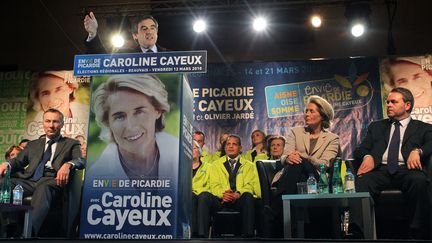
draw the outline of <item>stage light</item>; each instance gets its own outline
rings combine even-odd
[[[351,28],[351,34],[355,37],[359,37],[363,35],[365,31],[365,27],[364,24],[360,23],[358,23],[354,24]]]
[[[353,3],[347,5],[345,11],[345,16],[347,19],[349,28],[352,35],[357,38],[361,36],[366,33],[367,29],[370,24],[370,18],[369,18],[371,11],[370,5],[367,3]]]
[[[318,15],[313,15],[310,20],[311,24],[314,28],[318,28],[321,27],[322,23],[322,20],[320,16]]]
[[[200,20],[195,21],[193,26],[193,30],[197,33],[200,33],[206,30],[207,27],[206,22],[200,19]]]
[[[114,34],[111,39],[111,41],[112,45],[116,48],[119,48],[123,46],[125,42],[124,38],[119,34]]]
[[[267,20],[265,18],[261,17],[258,17],[254,19],[253,23],[253,27],[255,31],[262,31],[266,29],[267,27]]]

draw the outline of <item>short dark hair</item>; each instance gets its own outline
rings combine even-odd
[[[391,90],[390,93],[400,93],[402,96],[405,103],[409,103],[408,102],[411,104],[410,109],[407,110],[408,113],[411,113],[414,106],[414,99],[413,95],[410,90],[402,87],[396,87]]]
[[[131,23],[131,29],[132,33],[136,34],[138,31],[138,24],[142,21],[147,19],[151,19],[155,24],[157,30],[158,28],[158,21],[151,15],[142,15],[132,18]]]
[[[228,138],[227,139],[227,140],[232,137],[235,138],[237,138],[239,142],[240,147],[241,145],[241,139],[239,135],[235,134],[229,134]]]
[[[18,144],[21,145],[23,143],[29,142],[30,140],[25,138],[21,140]]]
[[[43,114],[50,113],[57,113],[60,117],[61,124],[62,123],[64,123],[64,116],[62,112],[54,108],[50,108],[46,110]]]
[[[205,137],[206,137],[204,133],[204,132],[198,130],[193,133],[195,134],[204,136],[203,137],[205,141]]]

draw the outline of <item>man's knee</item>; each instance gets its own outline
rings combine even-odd
[[[369,192],[369,188],[368,181],[366,178],[367,177],[366,175],[362,175],[362,176],[356,178],[356,184],[355,182],[356,191],[359,192]]]

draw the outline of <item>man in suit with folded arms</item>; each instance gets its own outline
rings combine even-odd
[[[45,111],[43,115],[43,126],[46,136],[36,140],[30,141],[22,152],[15,158],[0,165],[0,176],[3,177],[9,167],[12,174],[17,171],[23,170],[21,178],[11,178],[11,184],[12,190],[18,183],[24,188],[24,197],[32,195],[31,205],[34,207],[32,213],[33,229],[36,236],[50,208],[52,199],[61,193],[69,181],[71,169],[80,169],[84,168],[85,162],[82,158],[80,145],[79,141],[61,136],[60,132],[64,124],[63,115],[60,111],[51,108]]]
[[[153,16],[149,15],[142,15],[144,16],[139,16],[133,19],[131,25],[132,36],[135,41],[139,44],[130,48],[125,48],[115,51],[120,53],[151,52],[163,52],[167,50],[156,43],[158,38],[158,22]],[[102,43],[99,37],[98,32],[98,23],[96,18],[92,11],[84,17],[84,27],[88,34],[85,44],[87,49],[87,53],[92,54],[102,54],[107,52]]]
[[[397,188],[401,190],[407,199],[409,215],[411,236],[415,238],[424,238],[426,229],[423,227],[427,224],[428,210],[428,203],[429,199],[427,195],[428,188],[430,183],[429,178],[423,168],[428,159],[432,154],[432,125],[411,118],[410,114],[414,106],[414,99],[412,93],[407,89],[399,87],[391,90],[386,100],[387,111],[388,119],[373,122],[369,125],[367,135],[358,148],[355,150],[354,155],[357,161],[362,161],[357,173],[356,189],[360,192],[370,192],[372,197],[376,199],[383,190],[390,187]],[[358,215],[353,216],[358,219]]]

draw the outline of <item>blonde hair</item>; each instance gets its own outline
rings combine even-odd
[[[308,98],[307,103],[307,104],[311,103],[315,104],[318,108],[318,110],[323,119],[322,123],[322,127],[325,128],[329,128],[331,124],[331,122],[334,118],[334,110],[332,106],[328,101],[321,97],[316,95],[313,95]]]
[[[35,73],[32,77],[30,88],[30,97],[33,103],[33,110],[38,111],[42,109],[41,105],[39,101],[39,93],[40,89],[39,86],[41,83],[42,78],[50,77],[53,78],[57,78],[62,79],[68,87],[74,91],[69,95],[69,102],[73,102],[76,98],[75,96],[75,92],[78,88],[79,87],[78,82],[75,76],[74,77],[72,71],[45,71],[47,72],[43,72]]]
[[[109,121],[108,116],[110,108],[107,101],[110,95],[118,91],[125,90],[134,91],[142,94],[149,98],[152,105],[163,114],[157,119],[155,124],[156,132],[162,131],[165,126],[164,117],[164,113],[169,112],[170,108],[168,101],[168,93],[165,89],[165,86],[156,75],[145,75],[114,75],[109,77],[107,81],[99,86],[93,94],[93,111],[95,114],[95,118],[96,122],[101,129],[100,136],[101,139],[106,142],[112,142],[113,138],[109,126]]]

